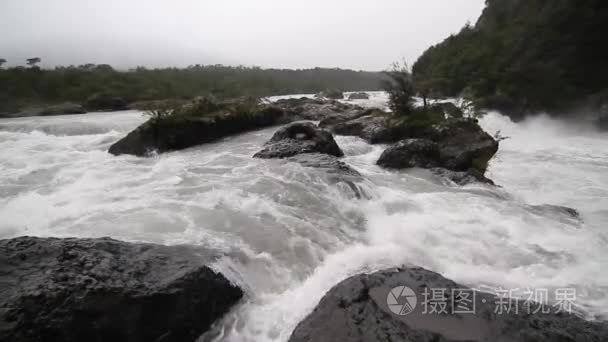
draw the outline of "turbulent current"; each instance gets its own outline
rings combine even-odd
[[[333,183],[323,171],[284,161],[251,158],[278,128],[274,127],[224,139],[218,142],[149,158],[109,155],[107,148],[146,119],[138,111],[0,120],[0,239],[23,235],[94,237],[109,236],[122,240],[174,244],[198,244],[225,256],[214,266],[246,290],[247,298],[202,339],[222,341],[286,341],[294,328],[314,307],[327,290],[350,275],[401,265],[419,265],[469,286],[511,289],[576,288],[576,303],[588,319],[608,319],[608,239],[608,135],[541,116],[516,123],[493,111],[481,119],[481,126],[491,134],[499,130],[504,137],[486,175],[502,187],[475,184],[459,187],[424,170],[388,171],[374,165],[386,145],[370,145],[356,137],[335,137],[347,156],[343,159],[365,177],[358,185],[366,196],[358,200],[350,188]],[[542,210],[532,206],[548,204],[572,207],[581,213],[582,222],[554,210]],[[372,93],[371,99],[354,101],[366,105],[386,105],[383,93]]]

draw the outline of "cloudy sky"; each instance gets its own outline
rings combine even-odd
[[[237,64],[287,68],[326,67],[341,67],[368,70],[384,70],[394,61],[405,59],[412,63],[425,49],[457,31],[468,21],[475,22],[483,9],[483,0],[214,0],[0,0],[0,55],[14,65],[29,57],[41,57],[45,66],[92,63],[108,63],[124,69],[138,65],[155,66],[185,66],[191,64]]]

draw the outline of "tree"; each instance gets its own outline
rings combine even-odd
[[[0,58],[0,67],[1,69],[2,65],[6,63],[7,61],[6,59],[2,58]]]
[[[414,112],[414,97],[416,93],[412,76],[406,62],[401,63],[393,63],[391,70],[384,72],[391,80],[383,82],[383,88],[389,95],[389,106],[394,113],[403,116],[408,116]]]
[[[41,59],[37,57],[33,57],[35,58],[30,58],[26,59],[26,62],[28,66],[32,66],[33,68],[37,64],[41,62]]]

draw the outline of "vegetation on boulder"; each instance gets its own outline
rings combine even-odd
[[[255,99],[219,102],[206,98],[198,98],[186,105],[178,105],[173,108],[168,105],[161,108],[152,109],[147,112],[150,119],[109,148],[109,152],[115,155],[128,154],[144,156],[154,152],[164,152],[178,150],[213,141],[226,136],[281,123],[285,119],[285,112],[277,107],[259,104]]]

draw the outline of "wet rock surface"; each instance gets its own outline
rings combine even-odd
[[[68,239],[22,237],[0,241],[0,341],[193,341],[210,327],[213,322],[227,312],[243,295],[242,291],[223,276],[207,266],[216,258],[198,247],[126,243],[107,238],[93,239]]]
[[[608,340],[608,325],[603,322],[589,322],[565,312],[558,313],[554,307],[540,307],[535,303],[530,303],[530,310],[526,309],[520,301],[517,313],[513,310],[496,311],[496,303],[500,303],[499,298],[492,294],[476,292],[473,298],[471,290],[436,273],[420,268],[401,268],[354,276],[341,282],[330,290],[311,313],[296,327],[290,338],[289,342],[359,341],[363,342],[386,341],[436,342],[440,341],[527,342],[599,342]],[[445,310],[440,306],[435,306],[436,311],[432,312],[432,303],[423,301],[425,290],[429,293],[433,288],[445,292]],[[404,291],[404,287],[410,288],[412,292]],[[406,301],[403,295],[409,295]],[[411,304],[406,309],[405,303]],[[543,309],[550,312],[543,313]]]
[[[314,124],[309,122],[296,122],[283,127],[276,132],[270,140],[266,143],[265,148],[254,155],[255,158],[285,158],[294,156],[299,154],[316,153],[331,155],[336,157],[340,157],[344,155],[329,131],[320,128]]]
[[[357,184],[364,181],[364,177],[358,172],[335,156],[325,154],[313,153],[306,153],[287,158],[287,161],[296,162],[305,167],[309,167],[325,171],[329,177],[329,182],[335,184],[343,184],[353,193],[355,198],[367,198],[371,197]]]
[[[140,156],[145,156],[153,152],[165,152],[179,150],[213,141],[231,135],[271,126],[290,121],[283,110],[273,107],[269,107],[251,115],[241,115],[229,113],[206,116],[178,118],[174,120],[166,120],[160,127],[151,120],[143,124],[110,147],[109,153],[116,155],[129,154]]]
[[[391,146],[384,151],[377,162],[378,165],[387,168],[394,168],[398,169],[415,167],[428,168],[436,167],[440,165],[440,152],[437,144],[427,139],[405,139]]]
[[[483,173],[476,169],[472,169],[465,171],[455,171],[449,170],[442,168],[434,168],[430,171],[436,175],[445,178],[458,185],[464,186],[465,185],[475,183],[481,183],[491,185],[495,185],[495,183],[490,179],[484,176]]]
[[[354,112],[359,112],[363,110],[361,107],[343,103],[333,100],[319,99],[317,98],[313,99],[304,97],[297,99],[285,99],[274,102],[274,105],[284,110],[289,114],[297,118],[304,120],[309,120],[318,121],[330,116],[335,115],[342,116]]]
[[[378,165],[390,168],[427,167],[442,167],[449,170],[463,172],[477,171],[483,176],[489,161],[498,150],[498,142],[480,128],[475,119],[457,119],[447,121],[434,126],[427,131],[418,133],[425,137],[421,139],[405,139],[387,148],[378,161]]]

